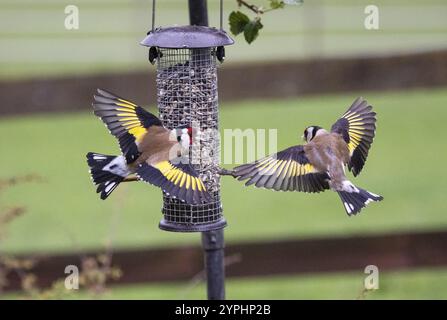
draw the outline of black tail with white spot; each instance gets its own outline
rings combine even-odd
[[[124,179],[129,174],[124,156],[112,156],[89,152],[86,156],[93,182],[97,187],[97,193],[100,193],[100,198],[104,200],[107,198]]]
[[[356,187],[355,190],[349,191],[337,191],[343,203],[344,207],[346,211],[349,216],[354,215],[360,212],[362,208],[366,207],[370,202],[380,201],[384,199],[382,196],[374,194],[366,190]]]

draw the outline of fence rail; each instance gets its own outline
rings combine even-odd
[[[424,267],[434,267],[447,266],[447,231],[435,231],[437,232],[408,233],[313,239],[292,239],[264,242],[230,244],[226,246],[227,267],[226,271],[227,277],[254,277],[310,273],[354,271],[363,271],[367,265],[376,265],[383,271]],[[172,248],[155,248],[136,250],[118,250],[113,253],[113,264],[120,268],[123,275],[115,284],[124,284],[158,282],[181,281],[191,280],[203,270],[203,258],[200,246],[188,246]],[[79,254],[48,255],[34,256],[39,261],[32,271],[37,278],[39,287],[48,287],[53,281],[65,277],[64,270],[67,265],[80,265],[82,257],[98,255],[98,252],[83,252]],[[16,274],[9,274],[7,291],[20,289],[20,281]]]
[[[281,98],[314,94],[368,90],[388,90],[443,86],[447,86],[447,50],[443,51],[382,57],[356,58],[334,58],[299,61],[291,61],[229,65],[222,67],[219,73],[219,97],[223,103],[243,99]],[[126,96],[137,102],[154,105],[156,101],[154,73],[147,71],[123,74],[72,77],[40,80],[0,81],[0,94],[2,101],[0,108],[0,115],[40,112],[62,112],[76,110],[91,109],[91,100],[96,88],[101,87]]]

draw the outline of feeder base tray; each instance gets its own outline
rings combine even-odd
[[[222,218],[214,222],[207,224],[188,225],[175,223],[167,221],[164,219],[161,220],[159,224],[159,228],[166,231],[177,232],[202,232],[218,230],[223,228],[227,226],[226,220],[222,216]]]

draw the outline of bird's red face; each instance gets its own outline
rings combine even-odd
[[[190,145],[192,145],[193,140],[192,138],[193,134],[192,136],[193,131],[191,127],[188,127],[187,129],[188,137],[189,135]]]

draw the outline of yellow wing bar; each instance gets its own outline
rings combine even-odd
[[[366,160],[369,150],[374,138],[376,126],[375,127],[376,118],[371,106],[362,98],[358,98],[353,103],[349,109],[344,113],[342,117],[335,122],[331,131],[341,135],[348,146],[350,154],[350,160],[348,163],[348,168],[353,172],[354,176],[358,175],[362,169]]]
[[[311,173],[318,172],[310,163],[301,164],[291,159],[287,160],[279,160],[268,157],[256,165],[256,166],[261,174],[267,175],[271,174],[280,173],[285,177],[294,177]]]
[[[171,182],[175,185],[180,187],[180,188],[184,187],[187,189],[202,191],[207,191],[202,181],[197,177],[185,172],[180,168],[174,166],[171,162],[167,161],[163,161],[158,163],[153,167],[157,168],[166,179]]]
[[[348,148],[349,146],[350,155],[352,156],[356,148],[361,144],[362,140],[368,132],[364,122],[362,122],[362,118],[361,114],[354,113],[348,110],[343,117],[343,118],[347,119],[349,123],[348,131],[349,139]]]
[[[147,163],[143,163],[137,170],[137,176],[142,180],[159,187],[166,193],[173,197],[181,200],[189,204],[197,204],[211,201],[212,199],[210,195],[207,191],[205,185],[196,172],[189,163],[173,163],[169,161],[162,161],[152,166]]]
[[[254,184],[255,186],[269,189],[287,191],[319,192],[328,188],[327,177],[327,173],[320,173],[309,161],[304,151],[303,146],[295,146],[282,151],[276,154],[257,161],[253,163],[242,165],[237,167],[232,170],[231,174],[239,180],[247,180],[245,185],[250,185]]]
[[[125,155],[128,163],[133,162],[139,155],[138,145],[146,134],[149,127],[153,125],[160,126],[162,125],[159,119],[155,116],[134,103],[122,98],[104,90],[98,89],[98,93],[94,97],[94,101],[93,106],[95,115],[101,118],[113,135],[118,139],[122,153]]]

